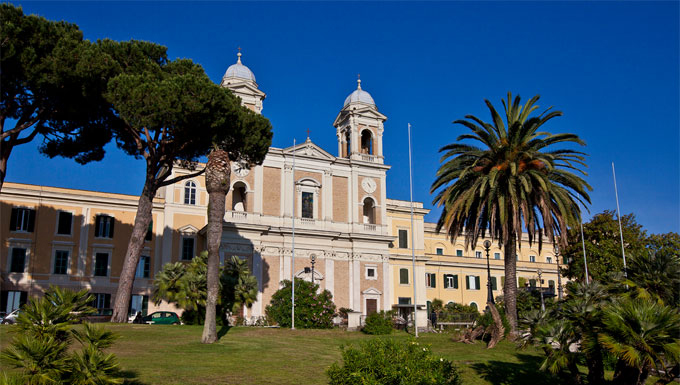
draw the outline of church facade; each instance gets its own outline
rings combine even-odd
[[[414,227],[411,231],[411,202],[388,199],[385,161],[382,138],[387,117],[380,113],[371,95],[362,89],[360,79],[356,88],[346,99],[334,122],[338,143],[335,155],[308,140],[287,148],[270,148],[263,164],[249,168],[237,162],[232,163],[231,187],[227,200],[220,254],[222,260],[235,256],[247,259],[259,284],[258,301],[243,314],[253,319],[264,315],[265,308],[282,281],[293,276],[313,281],[332,293],[336,306],[349,308],[364,314],[411,304],[425,305],[434,299],[484,307],[487,293],[486,250],[479,244],[476,250],[466,250],[462,239],[452,241],[434,230],[436,225],[423,221],[428,211],[418,202],[414,203]],[[51,284],[77,289],[86,288],[95,294],[97,307],[108,308],[115,293],[136,210],[137,196],[20,184],[7,182],[0,194],[0,300],[0,311],[11,311],[31,296],[40,294]],[[167,303],[156,307],[149,301],[154,275],[165,263],[190,260],[204,247],[208,197],[203,176],[162,188],[154,201],[153,217],[134,283],[131,312],[170,308]],[[554,289],[558,281],[556,259],[549,245],[544,245],[542,253],[526,244],[518,251],[517,274],[520,284]],[[221,84],[234,92],[249,109],[261,113],[265,97],[239,53],[237,63],[229,67]],[[502,295],[504,253],[495,243],[490,250],[493,295]],[[175,168],[173,176],[190,173],[182,168]]]

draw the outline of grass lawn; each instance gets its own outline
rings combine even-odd
[[[200,344],[202,326],[107,324],[108,328],[116,332],[120,337],[109,351],[116,354],[122,367],[130,377],[135,376],[139,384],[327,384],[325,369],[340,358],[340,346],[375,337],[365,335],[359,332],[347,332],[339,330],[300,330],[236,327],[229,330],[215,345]],[[484,343],[469,345],[452,342],[450,334],[424,334],[419,337],[419,343],[429,344],[435,354],[450,359],[455,362],[461,371],[464,384],[538,384],[557,383],[555,379],[538,371],[543,355],[534,350],[517,351],[512,343],[502,342],[494,349],[487,350]],[[0,347],[5,348],[11,341],[13,326],[0,326]],[[411,337],[402,331],[388,338],[406,339]]]

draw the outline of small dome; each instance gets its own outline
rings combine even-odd
[[[251,70],[246,66],[241,63],[241,54],[240,51],[237,55],[238,59],[236,63],[228,67],[228,68],[223,78],[239,78],[249,80],[256,82],[255,77]]]
[[[361,81],[359,78],[357,81],[358,85],[356,90],[351,93],[344,101],[344,107],[352,103],[361,103],[375,106],[375,102],[369,93],[361,89]]]

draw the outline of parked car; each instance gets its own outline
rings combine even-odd
[[[158,311],[148,315],[143,318],[143,321],[148,324],[170,324],[177,325],[182,324],[177,314],[173,312],[165,311]]]
[[[20,311],[19,309],[16,309],[10,313],[2,319],[2,324],[15,324]]]

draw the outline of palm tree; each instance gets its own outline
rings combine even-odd
[[[438,191],[433,203],[444,208],[436,226],[438,230],[445,229],[452,240],[464,233],[466,246],[475,247],[479,238],[487,233],[503,247],[505,260],[505,285],[504,290],[506,314],[511,326],[511,339],[517,336],[516,292],[516,248],[524,230],[530,243],[537,241],[541,250],[544,234],[550,242],[558,242],[566,248],[566,237],[559,237],[572,225],[579,223],[580,217],[579,203],[590,202],[587,191],[592,189],[583,179],[571,171],[586,175],[578,166],[585,166],[583,152],[567,149],[548,149],[553,145],[561,143],[585,144],[576,134],[553,134],[537,131],[549,120],[563,114],[549,109],[537,116],[530,116],[537,108],[538,94],[521,106],[519,95],[513,99],[509,92],[507,99],[502,101],[505,111],[505,122],[490,102],[485,100],[494,124],[487,123],[472,115],[466,115],[466,119],[453,121],[468,128],[473,132],[460,135],[456,142],[445,146],[439,151],[445,153],[430,192]],[[479,142],[481,147],[459,142],[467,139]]]
[[[202,343],[212,343],[217,341],[216,316],[216,309],[219,293],[219,249],[221,241],[226,195],[230,188],[230,176],[231,172],[229,154],[225,151],[216,146],[209,155],[205,175],[206,187],[209,197],[207,235],[208,256],[207,267],[207,284],[206,315],[202,339]]]
[[[680,315],[676,309],[649,300],[624,298],[620,302],[616,303],[604,310],[604,329],[598,338],[603,347],[619,359],[615,373],[614,384],[644,384],[652,368],[667,374],[673,366],[680,364]]]

